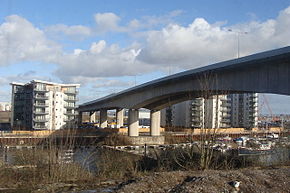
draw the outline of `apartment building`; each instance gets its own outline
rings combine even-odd
[[[162,124],[169,125],[169,119],[171,125],[176,127],[197,128],[225,128],[230,127],[231,121],[231,102],[230,104],[231,99],[226,95],[217,95],[219,96],[214,96],[208,99],[200,98],[195,99],[176,104],[171,107],[166,109],[162,111]]]
[[[230,95],[232,102],[232,127],[252,128],[258,126],[258,94],[256,93],[247,93],[245,94],[234,94]]]
[[[217,95],[212,97],[208,99],[199,98],[192,100],[176,104],[161,111],[161,124],[164,126],[170,126],[192,128],[223,128],[236,127],[249,128],[256,127],[258,123],[258,95],[255,93],[247,93],[245,94]]]
[[[11,106],[12,113],[12,118],[11,125],[13,129],[22,129],[45,130],[56,130],[67,127],[73,127],[75,123],[76,119],[76,105],[78,89],[80,85],[78,84],[61,84],[38,80],[33,80],[27,84],[12,82],[12,108]]]

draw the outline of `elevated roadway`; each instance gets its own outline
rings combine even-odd
[[[186,71],[162,78],[145,83],[120,92],[112,94],[102,98],[85,103],[79,106],[79,112],[91,112],[92,114],[97,111],[101,111],[101,126],[105,128],[107,118],[106,111],[110,109],[117,109],[120,117],[124,108],[129,109],[129,136],[138,136],[138,108],[146,108],[151,110],[151,135],[159,135],[160,115],[160,110],[168,106],[184,101],[199,97],[208,97],[212,95],[239,93],[272,93],[286,95],[290,95],[290,46],[282,48],[268,51],[218,63],[195,69]],[[123,119],[117,116],[118,121]],[[117,125],[121,126],[123,122],[122,123]]]

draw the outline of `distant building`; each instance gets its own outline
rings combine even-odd
[[[12,118],[11,125],[13,129],[53,130],[57,130],[66,127],[70,127],[74,126],[76,119],[76,113],[77,89],[81,85],[77,84],[60,84],[44,81],[34,80],[26,84],[20,83],[11,82],[12,88]]]
[[[139,124],[141,127],[144,126],[150,126],[150,110],[142,108],[140,108],[139,111]],[[124,116],[124,121],[125,119],[124,123],[127,124],[128,120],[128,118],[129,110],[127,109],[125,109]]]
[[[0,111],[0,130],[10,130],[11,126],[11,111]]]
[[[167,121],[171,121],[172,126],[176,127],[197,128],[225,128],[230,127],[231,120],[230,117],[230,98],[227,97],[227,95],[217,95],[219,96],[214,96],[208,99],[199,98],[188,101],[183,102],[172,106],[170,109],[165,110],[161,111],[166,114],[165,118]],[[164,119],[164,116],[161,117]]]
[[[11,103],[7,102],[0,102],[0,111],[11,111]]]
[[[251,128],[257,127],[258,125],[258,94],[256,93],[249,93],[245,94],[234,94],[230,95],[232,102],[232,127]]]
[[[234,95],[217,95],[213,96],[209,99],[199,98],[173,105],[161,111],[161,123],[163,126],[167,126],[193,128],[221,128],[238,127],[242,127],[247,128],[256,127],[258,122],[258,114],[257,109],[258,107],[257,94],[236,94]]]

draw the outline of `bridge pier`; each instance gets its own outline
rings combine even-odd
[[[129,109],[128,126],[128,136],[132,137],[139,136],[139,113],[138,109]]]
[[[151,110],[150,113],[151,124],[150,125],[150,135],[153,136],[159,136],[160,134],[160,111],[155,110]]]
[[[100,127],[102,128],[106,128],[108,126],[107,121],[107,110],[105,109],[101,109],[100,112]]]
[[[124,109],[116,109],[116,122],[117,126],[116,124],[117,128],[118,128],[122,127],[124,124]]]
[[[96,112],[95,111],[91,111],[90,114],[90,121],[91,123],[95,123],[96,121]]]
[[[77,122],[78,120],[78,122],[79,127],[82,123],[82,113],[84,112],[80,111],[79,112],[77,116],[78,118]]]

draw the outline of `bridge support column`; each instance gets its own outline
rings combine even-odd
[[[129,109],[128,126],[128,136],[132,137],[135,136],[139,136],[139,113],[138,109]]]
[[[78,120],[78,125],[79,127],[82,123],[82,113],[84,113],[80,111],[78,114],[77,119],[78,117],[77,122]]]
[[[150,115],[151,122],[150,127],[150,135],[153,136],[159,136],[160,134],[160,111],[155,110],[151,110]]]
[[[95,123],[96,121],[96,113],[97,112],[94,111],[90,112],[90,121],[91,123]]]
[[[107,110],[105,109],[101,109],[100,112],[100,127],[102,128],[106,128],[108,126],[107,123]]]
[[[116,109],[116,122],[117,126],[116,124],[117,128],[118,128],[122,127],[124,124],[124,109]]]

